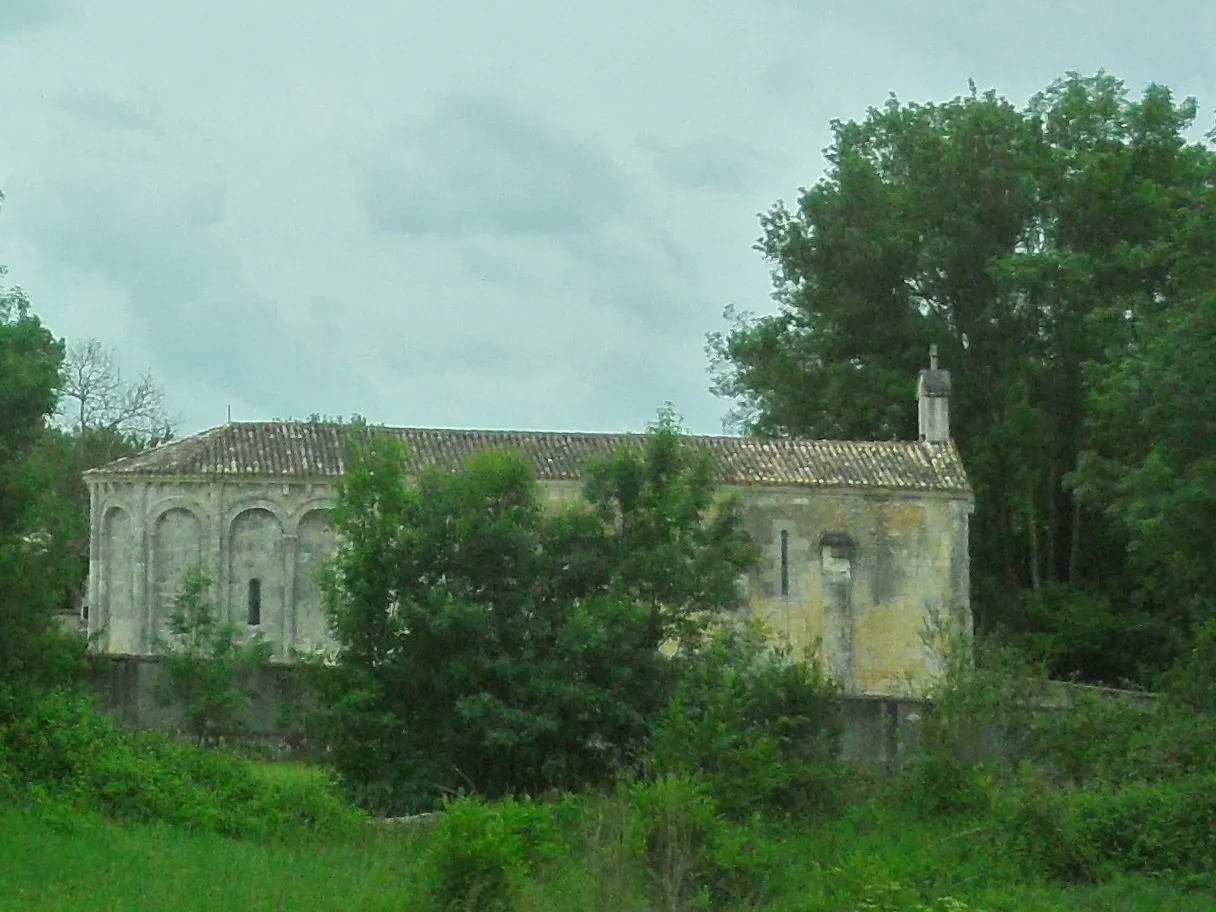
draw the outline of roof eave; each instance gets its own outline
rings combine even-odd
[[[892,496],[929,496],[974,503],[974,494],[969,484],[964,487],[933,487],[909,485],[903,486],[866,483],[804,483],[764,481],[721,481],[716,484],[721,490],[736,491],[762,490],[780,492],[859,493]],[[315,485],[320,484],[331,485],[344,476],[249,473],[182,473],[106,472],[95,469],[84,473],[86,483],[103,481],[122,482],[184,483],[205,484],[250,482],[257,483]],[[556,477],[544,479],[538,479],[538,483],[580,484],[583,477]]]

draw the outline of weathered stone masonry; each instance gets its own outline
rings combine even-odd
[[[920,688],[941,664],[940,640],[925,634],[971,629],[968,541],[972,494],[948,431],[949,375],[932,365],[917,385],[922,439],[914,442],[769,441],[720,437],[691,437],[689,442],[712,450],[718,461],[722,489],[741,494],[748,530],[765,550],[763,563],[747,582],[751,610],[799,649],[817,644],[829,670],[850,692],[900,695]],[[343,473],[341,427],[281,422],[226,425],[87,473],[93,501],[88,626],[103,653],[148,656],[188,567],[199,563],[214,581],[213,592],[224,616],[264,633],[284,661],[292,646],[308,649],[329,642],[315,572],[335,544],[326,517],[333,500],[333,481]],[[430,462],[456,466],[473,451],[489,446],[515,446],[531,458],[550,505],[579,497],[581,466],[588,456],[636,439],[630,436],[388,429],[406,442],[417,467]]]
[[[325,640],[325,623],[314,570],[334,546],[325,513],[334,501],[331,483],[272,483],[264,480],[204,481],[147,478],[109,479],[92,481],[92,537],[89,632],[98,634],[100,651],[117,654],[151,654],[163,621],[189,567],[200,564],[214,582],[212,592],[225,618],[248,623],[252,582],[257,587],[258,627],[276,647],[276,656],[285,659],[288,646],[320,646]]]

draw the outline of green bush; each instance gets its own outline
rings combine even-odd
[[[773,844],[763,821],[758,817],[739,825],[721,814],[711,786],[690,776],[670,774],[648,781],[634,782],[622,788],[617,798],[628,802],[631,833],[628,843],[639,848],[653,905],[660,910],[751,907],[761,898],[774,873]]]
[[[786,649],[774,648],[760,625],[750,624],[720,628],[699,650],[683,658],[677,686],[664,714],[653,724],[648,761],[658,774],[693,775],[707,783],[719,810],[733,820],[745,820],[758,811],[777,816],[819,814],[834,808],[841,771],[837,763],[841,725],[838,692],[814,661],[796,662]]]
[[[1216,873],[1216,776],[1210,774],[1174,783],[1135,783],[1116,790],[1083,790],[1067,796],[1068,813],[1077,832],[1094,857],[1112,872],[1152,874],[1162,876]]]
[[[948,643],[944,671],[930,692],[932,707],[919,726],[917,752],[923,754],[941,753],[968,767],[982,762],[991,770],[1001,768],[1008,773],[1034,754],[1034,733],[1036,713],[1045,693],[1046,677],[1042,668],[1029,662],[1017,651],[996,641],[980,639],[955,638]]]
[[[636,783],[629,789],[628,798],[641,835],[652,895],[658,909],[677,910],[690,905],[702,906],[708,903],[708,889],[705,883],[707,868],[720,824],[716,804],[706,786],[684,777],[668,775],[651,782]]]
[[[1073,785],[1116,787],[1124,783],[1170,781],[1187,778],[1211,769],[1216,749],[1216,717],[1167,700],[1144,700],[1081,692],[1070,708],[1041,713],[1034,725],[1035,761],[1046,771]]]
[[[566,846],[552,806],[510,799],[490,803],[468,798],[461,798],[445,804],[443,816],[431,834],[427,885],[433,904],[440,909],[458,909],[470,912],[509,912],[516,907],[519,895],[528,877],[541,874],[564,853]]]
[[[27,711],[0,728],[0,770],[8,769],[14,800],[50,801],[123,821],[160,822],[233,835],[271,835],[298,829],[333,830],[351,825],[358,817],[325,784],[267,781],[248,760],[200,748],[159,733],[136,733],[123,730],[97,709],[89,695],[53,690],[32,698]]]
[[[1096,860],[1068,812],[1066,794],[1028,769],[1023,774],[1018,792],[1003,805],[996,817],[998,827],[997,842],[1032,875],[1070,883],[1091,881],[1097,878]]]
[[[201,745],[217,743],[221,737],[238,734],[244,730],[242,714],[252,702],[257,669],[270,659],[272,648],[259,631],[250,639],[238,624],[221,620],[208,594],[213,581],[201,570],[196,568],[189,572],[166,620],[168,635],[159,637],[157,647],[162,656],[163,679],[158,683],[156,697],[161,704],[180,706],[187,732]]]
[[[891,786],[890,793],[904,806],[922,815],[935,816],[967,815],[985,812],[991,808],[997,780],[983,763],[970,764],[943,751],[933,751],[914,757],[903,765]]]
[[[1004,818],[1009,849],[1034,873],[1064,882],[1100,880],[1123,874],[1145,874],[1165,877],[1210,876],[1216,873],[1216,776],[1209,774],[1177,782],[1133,783],[1117,788],[1102,787],[1061,789],[1041,783],[1026,784]]]

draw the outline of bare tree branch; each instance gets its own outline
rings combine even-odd
[[[112,354],[97,338],[73,342],[68,348],[63,369],[64,382],[59,413],[60,424],[78,436],[88,430],[110,430],[138,438],[148,446],[172,438],[179,421],[167,413],[163,388],[148,373],[128,382]]]

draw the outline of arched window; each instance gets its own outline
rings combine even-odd
[[[247,615],[247,622],[249,626],[259,626],[261,621],[261,584],[260,579],[253,578],[248,581]]]
[[[823,536],[821,543],[821,556],[823,572],[829,580],[847,580],[851,577],[852,563],[854,557],[855,545],[848,533],[830,532]]]

